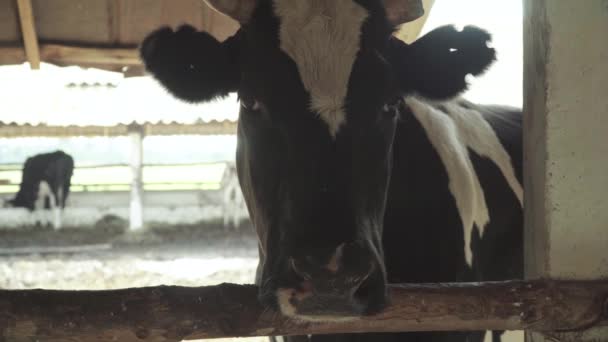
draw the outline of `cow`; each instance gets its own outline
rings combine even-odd
[[[239,181],[259,242],[259,264],[256,277],[260,302],[295,320],[310,321],[354,320],[381,311],[388,304],[387,283],[455,282],[512,279],[522,278],[522,182],[521,111],[514,108],[473,104],[460,97],[467,88],[467,76],[480,76],[495,60],[495,50],[488,46],[491,36],[480,28],[468,26],[459,31],[452,26],[441,26],[408,45],[392,35],[399,26],[423,15],[417,0],[208,0],[210,6],[241,23],[237,32],[222,42],[185,24],[175,30],[165,26],[147,35],[139,49],[147,71],[176,98],[192,103],[207,102],[237,91],[240,102],[236,158]],[[486,332],[407,332],[299,336],[286,339],[297,341],[479,341]],[[494,341],[500,340],[500,332],[495,332]]]
[[[228,162],[220,182],[222,194],[223,224],[224,228],[229,228],[238,229],[243,219],[247,217],[247,209],[238,180],[236,166],[234,162]]]
[[[32,212],[36,211],[37,214],[42,214],[41,209],[50,209],[53,213],[53,227],[57,229],[61,228],[61,218],[69,193],[74,166],[73,158],[61,150],[53,152],[40,154],[27,158],[22,170],[22,179],[17,193],[13,199],[7,201],[6,205],[12,207],[18,207],[25,208]],[[40,223],[41,218],[37,218],[37,224]]]

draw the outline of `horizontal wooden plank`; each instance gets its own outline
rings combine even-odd
[[[103,48],[77,47],[53,44],[45,44],[40,46],[40,59],[44,62],[61,64],[62,65],[70,65],[93,66],[97,65],[108,66],[142,66],[137,48]],[[25,53],[23,47],[0,47],[0,64],[20,64],[26,61]]]
[[[70,64],[77,65],[81,63],[94,64],[111,64],[128,66],[131,65],[140,65],[141,63],[137,49],[103,48],[92,48],[74,47],[51,44],[46,44],[41,47],[41,52],[42,60],[49,62],[60,62],[64,64]]]
[[[606,325],[606,301],[608,297],[608,281],[557,281],[541,280],[524,282],[414,284],[390,285],[391,305],[379,314],[347,321],[307,323],[287,318],[261,306],[257,299],[257,286],[225,284],[215,286],[192,288],[168,286],[99,291],[0,290],[0,336],[12,341],[30,340],[59,341],[177,341],[204,338],[341,333],[417,331],[525,330],[536,331],[583,330],[593,326]]]
[[[0,65],[20,64],[26,61],[25,49],[22,47],[4,47],[0,46]]]
[[[108,25],[110,20],[110,14],[108,11],[108,0],[32,0],[40,42],[69,42],[76,45],[81,44],[97,45],[98,44],[111,44]]]

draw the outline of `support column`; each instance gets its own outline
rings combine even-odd
[[[129,134],[131,147],[130,164],[131,174],[132,178],[131,182],[130,205],[129,227],[130,231],[136,231],[143,228],[143,136],[144,138],[143,127],[138,125],[129,126]]]
[[[23,41],[27,59],[30,64],[31,69],[37,70],[40,69],[40,51],[35,26],[35,19],[33,13],[32,4],[32,0],[17,0],[17,4]]]
[[[577,279],[582,280],[608,278],[608,38],[608,1],[602,0],[571,1],[567,0],[524,0],[524,101],[525,249],[525,272],[527,278]],[[533,342],[556,341],[608,341],[608,327],[595,328],[580,332],[562,333],[526,333],[526,339]]]

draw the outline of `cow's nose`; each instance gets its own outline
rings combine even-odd
[[[379,310],[385,305],[386,297],[386,282],[379,258],[370,247],[358,243],[348,243],[339,245],[330,256],[321,257],[310,255],[298,258],[293,257],[289,259],[289,269],[299,278],[299,283],[292,288],[279,288],[277,292],[277,301],[282,312],[287,315],[311,319],[317,317],[342,319],[348,317],[356,317]]]
[[[353,294],[358,288],[371,274],[375,266],[373,260],[367,251],[355,244],[340,244],[328,258],[316,258],[313,256],[308,256],[299,259],[293,258],[289,258],[289,264],[290,270],[304,280],[303,284],[309,284],[316,293],[325,294]]]

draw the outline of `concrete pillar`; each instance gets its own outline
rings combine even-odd
[[[136,231],[143,228],[143,138],[144,136],[142,126],[133,126],[129,128],[129,134],[131,147],[130,162],[130,166],[132,178],[131,182],[130,205],[129,228],[132,231]]]
[[[557,279],[596,279],[608,277],[608,12],[608,0],[524,0],[524,85],[525,233],[526,277],[531,279],[543,277]],[[608,327],[573,333],[526,334],[527,341],[608,341]]]

